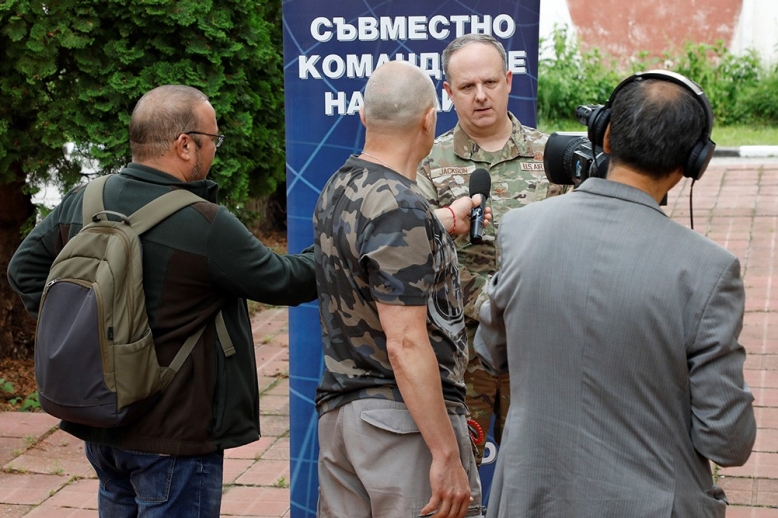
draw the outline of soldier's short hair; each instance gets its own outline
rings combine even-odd
[[[445,48],[442,54],[443,71],[447,80],[450,79],[449,72],[449,63],[452,55],[457,51],[468,45],[475,43],[479,43],[493,46],[498,52],[501,58],[505,72],[507,72],[507,55],[504,46],[491,35],[483,34],[466,34],[455,39]]]

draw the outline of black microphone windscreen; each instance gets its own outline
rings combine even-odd
[[[489,197],[491,186],[491,178],[487,170],[480,168],[475,170],[474,170],[470,177],[469,188],[470,194],[469,192],[470,198],[476,194],[480,194],[487,198]]]

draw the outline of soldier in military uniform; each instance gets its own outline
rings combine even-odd
[[[366,128],[364,151],[348,159],[323,188],[314,212],[316,273],[324,351],[324,372],[315,397],[319,420],[319,518],[354,516],[417,516],[435,513],[436,518],[460,518],[479,514],[482,490],[466,424],[464,373],[467,355],[456,252],[448,232],[463,233],[469,228],[468,214],[478,201],[466,196],[435,212],[415,186],[418,163],[431,151],[437,118],[435,88],[428,76],[411,64],[394,60],[377,68],[367,83],[360,115]]]
[[[499,444],[509,402],[509,378],[507,374],[493,376],[487,372],[473,351],[473,340],[478,323],[478,310],[486,295],[485,287],[489,278],[497,269],[496,235],[501,217],[508,210],[564,192],[564,187],[549,183],[545,176],[543,158],[547,135],[533,128],[526,127],[507,109],[513,74],[507,70],[506,52],[502,44],[489,35],[469,34],[455,39],[444,50],[442,59],[445,76],[444,88],[453,102],[459,120],[457,125],[436,139],[432,151],[419,167],[417,185],[433,207],[447,206],[455,199],[469,193],[470,174],[477,168],[486,169],[492,178],[490,202],[494,223],[485,231],[482,245],[471,244],[467,235],[461,235],[455,240],[460,267],[468,345],[468,364],[465,376],[467,388],[467,401],[479,465],[482,456],[493,413],[496,417],[494,436]]]

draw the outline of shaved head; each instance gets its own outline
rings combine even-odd
[[[381,127],[396,129],[408,128],[417,123],[428,109],[435,106],[437,101],[434,85],[429,77],[418,67],[403,61],[390,61],[378,67],[373,73],[367,83],[364,96],[364,111],[365,123],[367,127]]]

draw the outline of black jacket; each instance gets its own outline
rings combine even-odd
[[[208,322],[206,330],[191,355],[152,409],[138,421],[126,427],[102,429],[62,421],[62,429],[86,441],[133,450],[176,455],[204,454],[242,445],[259,439],[259,395],[252,333],[245,298],[276,305],[296,305],[316,298],[312,247],[297,255],[278,255],[264,246],[225,208],[216,204],[217,186],[212,181],[183,182],[163,172],[134,163],[106,183],[104,199],[106,209],[128,214],[175,187],[187,189],[207,200],[184,208],[142,235],[144,280],[147,309],[160,365],[167,365],[188,336]],[[65,243],[80,230],[83,188],[76,188],[65,196],[61,204],[30,233],[13,256],[8,269],[9,283],[21,296],[29,312],[36,317],[43,288],[52,262]],[[228,358],[222,353],[212,318],[221,309],[237,354]]]

